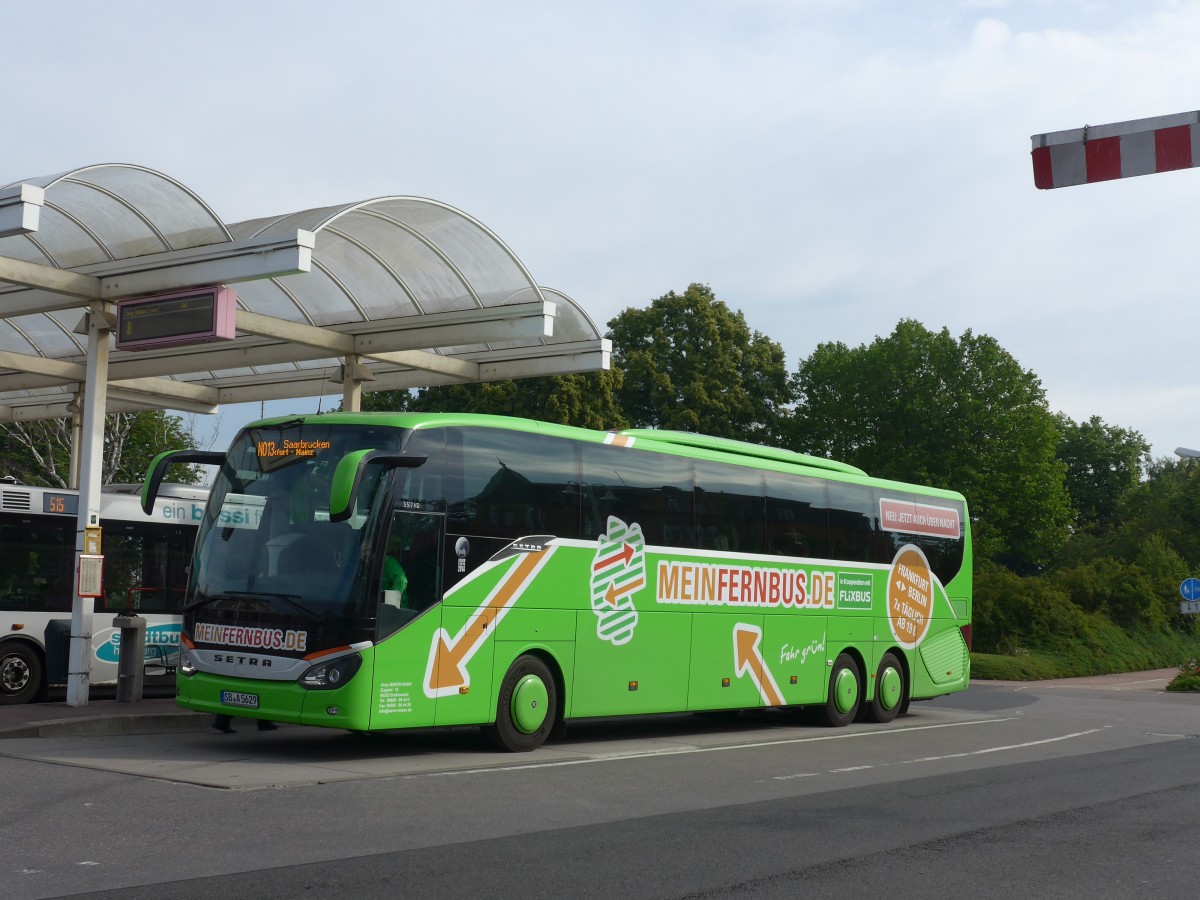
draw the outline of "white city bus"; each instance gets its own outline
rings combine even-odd
[[[180,614],[195,535],[209,490],[203,486],[166,484],[148,517],[139,506],[138,485],[112,485],[102,488],[101,515],[104,595],[94,600],[90,683],[115,684],[117,676],[121,631],[112,627],[112,617],[128,610],[146,618],[145,684],[172,684],[178,657]],[[44,695],[49,685],[66,682],[71,610],[75,586],[75,555],[79,496],[78,491],[0,483],[0,705],[23,703]]]

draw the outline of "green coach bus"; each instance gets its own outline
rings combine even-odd
[[[949,491],[873,479],[854,466],[743,442],[670,431],[598,432],[514,418],[465,414],[329,413],[263,420],[240,431],[227,454],[185,450],[162,455],[151,465],[142,495],[146,504],[172,462],[220,463],[199,531],[187,590],[177,682],[179,704],[190,709],[361,731],[471,724],[485,726],[500,748],[531,751],[576,718],[771,707],[817,707],[831,726],[862,718],[886,723],[918,701],[968,687],[972,573],[970,532],[964,497]]]

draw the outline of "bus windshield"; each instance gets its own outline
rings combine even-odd
[[[189,610],[251,607],[287,618],[295,617],[320,622],[327,618],[361,618],[373,615],[364,585],[372,530],[379,517],[368,515],[378,501],[384,468],[369,465],[357,496],[357,505],[349,521],[330,522],[329,495],[333,471],[344,454],[366,447],[385,450],[398,449],[404,430],[395,428],[292,421],[249,429],[237,437],[212,488],[212,495],[197,537],[196,554],[188,595]]]

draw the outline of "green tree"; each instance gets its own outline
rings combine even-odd
[[[935,333],[913,320],[901,320],[890,336],[853,348],[839,342],[822,344],[798,366],[793,382],[796,405],[788,441],[792,449],[839,459],[859,466],[875,476],[953,488],[964,493],[970,505],[977,553],[1025,573],[1043,567],[1067,538],[1070,507],[1064,482],[1065,466],[1056,457],[1058,433],[1037,375],[1024,369],[993,338],[967,331],[957,340],[945,329]]]
[[[1132,561],[1141,553],[1148,539],[1157,537],[1171,548],[1193,572],[1200,568],[1200,464],[1191,460],[1180,461],[1164,458],[1152,462],[1148,468],[1147,477],[1124,495],[1118,506],[1112,533],[1097,550]]]
[[[101,483],[140,482],[152,457],[164,450],[196,447],[194,436],[180,417],[158,410],[135,413],[114,413],[106,416],[104,445],[101,463]],[[67,487],[70,479],[71,424],[69,419],[49,419],[0,425],[0,472],[16,477],[21,483],[54,487]],[[171,480],[193,483],[199,481],[201,473],[192,467],[176,467],[171,470]]]
[[[1096,415],[1078,424],[1062,413],[1054,417],[1059,433],[1057,454],[1066,466],[1066,485],[1076,516],[1076,525],[1107,525],[1113,523],[1120,500],[1137,485],[1150,464],[1149,445],[1139,432],[1106,424]]]
[[[691,284],[681,295],[671,291],[642,309],[629,307],[608,323],[615,367],[622,370],[625,378],[616,395],[621,408],[634,426],[688,431],[771,444],[779,443],[780,426],[789,397],[788,378],[782,346],[749,327],[741,311],[733,312],[707,285]]]
[[[627,424],[615,397],[623,375],[616,369],[594,373],[559,375],[518,380],[436,386],[421,389],[415,393],[400,391],[368,393],[363,398],[363,410],[463,412],[517,416],[555,423],[602,430],[625,428]]]

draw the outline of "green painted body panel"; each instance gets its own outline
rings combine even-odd
[[[670,612],[650,611],[639,615],[636,638],[620,646],[596,639],[595,617],[580,615],[576,649],[575,682],[571,715],[578,717],[621,715],[684,710],[687,705],[691,617]],[[636,682],[636,689],[630,690],[630,682]]]
[[[698,612],[690,616],[676,611],[673,615],[681,619],[690,618],[692,640],[687,703],[687,709],[695,711],[762,707],[764,702],[751,678],[738,678],[735,660],[733,631],[730,617],[719,612]],[[740,622],[762,629],[764,616],[760,615],[738,617]]]
[[[969,655],[961,634],[948,630],[926,640],[920,649],[920,657],[928,676],[934,685],[941,686],[953,683],[965,677],[969,661]]]
[[[435,724],[436,700],[427,696],[422,687],[430,648],[436,631],[441,625],[441,607],[437,606],[411,622],[403,629],[378,643],[374,649],[375,665],[370,672],[363,672],[374,682],[374,696],[370,711],[369,729],[378,731],[401,728],[431,726]]]
[[[763,644],[763,657],[774,674],[787,705],[822,704],[826,696],[828,673],[827,630],[830,619],[827,615],[797,616],[769,615],[764,617],[766,621]]]
[[[231,677],[202,673],[191,676],[177,675],[177,703],[188,708],[204,712],[270,720],[280,722],[368,731],[373,690],[369,667],[374,655],[372,647],[363,652],[364,665],[345,686],[334,690],[307,690],[295,683]],[[257,695],[259,702],[257,710],[222,704],[220,698],[224,690]]]

